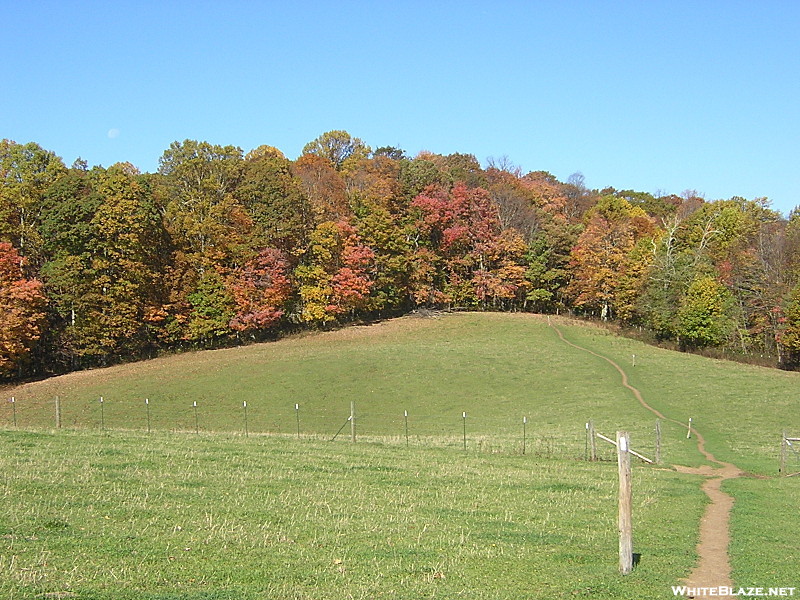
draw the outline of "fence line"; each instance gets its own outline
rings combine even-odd
[[[140,431],[241,433],[245,436],[264,434],[284,435],[336,441],[348,423],[351,428],[350,442],[356,442],[356,403],[351,403],[349,415],[342,405],[308,408],[299,403],[277,411],[253,401],[232,402],[201,399],[179,402],[171,398],[162,402],[152,399],[114,401],[107,396],[89,400],[67,400],[62,395],[45,404],[38,400],[28,403],[12,397],[0,411],[0,426],[36,430],[59,428]],[[616,460],[614,451],[600,453],[594,444],[594,420],[586,423],[587,433],[591,427],[591,453],[580,428],[567,423],[557,425],[538,423],[526,415],[503,414],[481,415],[465,411],[416,413],[407,409],[388,412],[384,409],[372,411],[368,409],[358,411],[358,439],[419,446],[461,447],[464,451],[497,452],[609,461]],[[650,424],[639,423],[640,427],[634,429],[639,444],[648,448],[659,445],[652,437]],[[619,423],[605,423],[611,429]]]

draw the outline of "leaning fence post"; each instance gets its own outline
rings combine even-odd
[[[630,444],[629,434],[625,432],[617,432],[617,450],[619,477],[619,505],[618,518],[619,540],[619,570],[624,575],[631,573],[633,563],[632,523],[631,504],[632,495],[631,484],[631,468],[629,448]]]
[[[690,439],[691,437],[692,423],[692,418],[690,417],[688,422],[687,439]]]

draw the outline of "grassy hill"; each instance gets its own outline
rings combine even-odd
[[[276,343],[172,356],[156,360],[73,374],[6,390],[7,397],[15,396],[16,420],[20,427],[54,427],[54,397],[60,397],[63,427],[146,429],[148,400],[153,430],[245,431],[243,402],[247,402],[248,429],[252,432],[296,433],[298,415],[302,434],[331,438],[349,417],[351,401],[356,403],[358,435],[405,439],[404,410],[407,414],[411,441],[462,443],[462,414],[466,411],[468,439],[486,449],[521,449],[523,416],[535,449],[583,456],[585,422],[593,418],[597,430],[612,436],[616,429],[629,429],[635,444],[652,452],[654,419],[620,384],[619,374],[603,360],[562,343],[545,318],[524,314],[470,314],[428,319],[406,317],[372,325],[291,338]],[[653,407],[684,424],[691,416],[719,458],[736,462],[743,468],[766,475],[776,472],[780,431],[800,429],[800,374],[737,364],[657,349],[595,328],[563,321],[558,324],[569,340],[617,361]],[[665,460],[695,465],[701,460],[692,441],[685,441],[685,429],[664,423]],[[12,424],[12,406],[6,401],[0,409],[0,424]]]
[[[629,429],[635,447],[652,456],[654,417],[621,386],[619,373],[604,360],[563,343],[542,316],[498,314],[456,314],[427,319],[411,317],[249,347],[182,355],[66,376],[4,390],[15,399],[17,430],[10,402],[0,408],[0,468],[6,476],[0,522],[0,595],[16,598],[62,593],[48,597],[185,599],[272,598],[672,598],[671,586],[693,566],[698,524],[705,500],[697,477],[637,464],[634,476],[635,549],[643,560],[626,579],[616,574],[616,466],[611,462],[585,463],[584,423],[591,418],[600,433]],[[780,431],[800,432],[797,392],[800,375],[663,351],[580,324],[552,319],[570,341],[619,362],[650,405],[682,423],[691,416],[716,456],[762,477],[776,475]],[[800,478],[736,479],[725,483],[735,498],[731,554],[737,585],[792,586],[799,557],[792,537],[799,525]],[[684,427],[664,422],[664,462],[699,466],[703,461]],[[347,421],[352,400],[356,405],[358,444],[349,444],[349,426],[333,445],[328,441]],[[64,431],[54,431],[54,397],[59,395]],[[527,454],[522,456],[522,417],[527,417]],[[148,436],[145,397],[149,399],[151,432]],[[409,437],[406,448],[404,411],[408,411]],[[462,450],[465,412],[468,450]],[[249,437],[243,437],[245,400]]]

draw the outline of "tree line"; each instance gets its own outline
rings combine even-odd
[[[306,145],[300,158],[291,160],[275,147],[261,146],[245,154],[240,148],[190,140],[174,143],[161,155],[157,173],[142,173],[129,163],[90,167],[80,159],[68,168],[57,155],[33,143],[0,142],[0,376],[7,378],[45,375],[153,356],[165,350],[204,348],[268,339],[291,328],[317,327],[404,313],[419,307],[542,312],[566,311],[640,327],[685,349],[722,348],[776,356],[778,365],[791,369],[800,362],[800,211],[785,218],[763,198],[707,201],[696,193],[662,195],[612,188],[588,190],[580,173],[562,183],[545,171],[523,172],[506,159],[490,160],[484,168],[472,155],[421,153],[412,158],[394,146],[374,149],[344,131],[329,131]]]

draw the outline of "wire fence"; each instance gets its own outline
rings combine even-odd
[[[0,408],[0,426],[10,429],[39,430],[74,429],[78,430],[164,432],[195,434],[224,433],[247,436],[276,435],[335,442],[370,442],[412,447],[444,447],[476,452],[519,454],[576,459],[617,460],[614,446],[597,441],[593,449],[588,432],[589,423],[572,421],[558,424],[536,422],[525,415],[479,414],[454,410],[448,414],[415,412],[399,408],[395,411],[362,409],[352,404],[309,408],[298,403],[277,409],[267,403],[163,399],[155,401],[151,399],[110,401],[102,397],[93,400],[56,398],[51,401],[28,401],[12,398]],[[653,423],[645,423],[634,432],[641,450],[654,457],[656,442],[652,435]]]
[[[483,412],[451,410],[437,412],[405,409],[387,410],[386,405],[370,406],[368,402],[355,406],[340,402],[296,404],[279,407],[269,402],[174,398],[140,399],[75,398],[43,400],[39,398],[21,399],[12,397],[0,403],[0,430],[50,431],[59,429],[194,434],[210,433],[249,436],[290,436],[300,439],[341,443],[358,442],[422,448],[448,448],[481,453],[523,454],[572,460],[616,461],[616,448],[604,440],[618,429],[630,432],[635,450],[657,463],[669,462],[680,439],[686,437],[679,426],[646,420],[621,423],[610,420],[595,423],[565,417],[536,419],[520,414],[504,414],[497,407],[483,407]],[[790,476],[800,475],[800,437],[783,432],[778,448],[776,439],[757,438],[744,431],[733,437],[732,450],[745,455],[770,456],[779,461],[778,472]],[[662,440],[661,428],[673,428]]]

